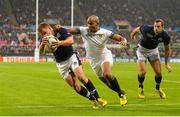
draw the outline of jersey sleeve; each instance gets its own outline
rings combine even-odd
[[[142,34],[148,32],[149,28],[150,27],[146,24],[140,26],[140,31]]]
[[[64,40],[69,37],[72,36],[65,28],[61,28],[60,30],[60,34],[61,34],[63,40]]]
[[[170,42],[171,40],[169,35],[165,32],[164,37],[164,45],[166,45],[170,44]]]
[[[112,38],[114,34],[115,33],[109,30],[105,30],[105,32],[108,38]]]
[[[86,34],[84,33],[88,30],[87,29],[86,27],[79,27],[78,29],[80,34]]]

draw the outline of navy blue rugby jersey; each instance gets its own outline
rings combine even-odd
[[[56,62],[60,62],[64,61],[68,59],[73,55],[74,51],[72,45],[68,45],[70,46],[59,46],[55,52],[53,53],[55,57],[56,61]],[[69,37],[72,36],[65,28],[61,27],[59,30],[59,32],[54,35],[57,39],[61,41],[61,40],[65,40]]]
[[[168,45],[170,42],[170,37],[167,33],[167,32],[163,30],[160,34],[156,35],[154,31],[154,27],[151,25],[144,25],[140,26],[140,31],[142,35],[142,39],[141,37],[139,44],[145,48],[150,49],[155,49],[158,45],[158,44],[163,42],[165,44],[163,45]]]

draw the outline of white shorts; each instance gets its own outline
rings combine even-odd
[[[157,59],[161,60],[160,59],[158,48],[152,49],[147,49],[143,47],[140,45],[139,46],[136,52],[138,59],[138,61],[142,60],[146,61],[148,58],[148,61],[152,61]]]
[[[64,80],[68,77],[68,76],[70,72],[75,72],[73,71],[81,65],[81,62],[79,58],[76,54],[73,54],[68,60],[57,63],[56,64],[57,67],[60,74],[60,76],[61,74]]]
[[[101,65],[105,62],[109,62],[112,66],[113,62],[113,59],[112,54],[110,50],[108,50],[106,51],[99,56],[97,57],[91,58],[91,63],[90,61],[91,66],[98,77],[102,77],[103,75],[103,71],[102,73]]]

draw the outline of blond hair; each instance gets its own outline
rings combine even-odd
[[[48,23],[43,23],[45,22],[41,23],[40,23],[38,27],[38,31],[41,35],[42,32],[43,27],[44,28],[51,27]]]

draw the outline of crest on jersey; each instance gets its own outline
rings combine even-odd
[[[73,61],[73,65],[77,65],[77,64],[76,60],[74,63]]]
[[[57,36],[55,37],[60,38],[61,37],[60,33],[57,33]]]
[[[153,35],[149,33],[145,34],[148,36],[146,37],[153,38]]]
[[[158,38],[158,41],[163,41],[163,39],[162,38]]]
[[[102,39],[106,36],[103,34],[98,34],[98,36],[101,40]]]

